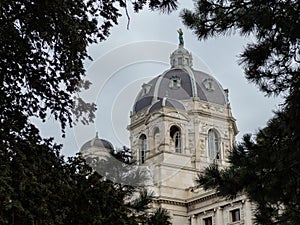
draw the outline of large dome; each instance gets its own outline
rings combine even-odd
[[[133,114],[147,108],[153,108],[153,105],[158,105],[158,102],[162,102],[162,99],[167,98],[169,102],[173,102],[177,103],[171,106],[178,108],[175,106],[181,105],[182,101],[189,100],[198,100],[221,105],[223,106],[227,105],[227,95],[217,80],[212,76],[203,72],[192,69],[192,55],[180,44],[179,48],[172,53],[170,59],[171,68],[147,83],[142,85],[142,89],[139,93],[135,101],[133,108]]]

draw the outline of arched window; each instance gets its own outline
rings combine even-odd
[[[146,159],[147,143],[147,139],[145,134],[142,134],[139,139],[140,151],[140,163],[142,164],[144,163]]]
[[[170,129],[170,135],[174,143],[175,147],[175,152],[177,153],[181,153],[181,135],[180,128],[174,125]]]
[[[219,149],[220,147],[219,140],[219,136],[216,130],[211,129],[208,133],[208,152],[210,159],[216,160],[214,159],[220,159],[220,153]]]

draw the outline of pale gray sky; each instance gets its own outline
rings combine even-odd
[[[237,64],[238,58],[246,43],[251,42],[251,38],[244,38],[237,36],[213,38],[200,42],[195,35],[182,24],[178,14],[184,7],[191,8],[193,1],[187,1],[175,12],[169,15],[165,15],[155,12],[143,11],[138,14],[130,13],[130,29],[126,30],[127,22],[126,16],[122,18],[119,25],[114,27],[108,40],[90,47],[89,52],[94,58],[94,62],[86,62],[87,78],[93,82],[91,89],[82,94],[85,98],[96,102],[98,107],[95,123],[87,127],[79,126],[68,130],[66,139],[60,139],[58,125],[51,119],[47,124],[46,129],[42,129],[42,136],[55,136],[57,141],[64,144],[62,153],[67,156],[73,156],[84,143],[95,136],[95,132],[99,131],[100,137],[111,141],[116,148],[125,145],[129,146],[128,134],[126,127],[129,122],[129,112],[132,107],[135,97],[140,89],[141,84],[160,74],[168,68],[169,55],[177,48],[178,40],[177,30],[182,27],[184,34],[185,48],[192,52],[195,62],[193,68],[211,73],[221,84],[225,88],[229,88],[229,97],[233,114],[237,121],[237,125],[240,132],[236,140],[240,139],[244,133],[255,133],[258,128],[264,127],[267,121],[272,115],[272,110],[276,109],[281,100],[277,99],[264,97],[253,84],[249,84],[244,77],[242,68]]]

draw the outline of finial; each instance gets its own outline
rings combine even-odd
[[[183,33],[182,29],[180,27],[178,31],[177,29],[177,31],[179,35],[179,46],[183,46],[182,47],[184,46]]]
[[[96,137],[94,138],[99,138],[98,135],[98,130],[96,133]]]

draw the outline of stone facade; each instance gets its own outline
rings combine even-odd
[[[173,225],[204,225],[253,224],[252,205],[246,197],[242,195],[233,200],[220,199],[215,193],[197,189],[194,180],[199,172],[212,163],[216,163],[221,167],[227,167],[226,159],[235,141],[235,137],[238,131],[233,117],[228,99],[228,90],[223,90],[220,84],[210,75],[192,69],[192,55],[181,46],[171,54],[170,60],[171,68],[159,76],[143,86],[137,97],[131,116],[131,121],[129,126],[131,147],[134,157],[140,165],[148,167],[152,175],[148,189],[155,193],[154,206],[166,208],[170,211]]]
[[[195,180],[198,174],[206,167],[213,163],[217,164],[221,167],[226,167],[228,154],[234,143],[238,132],[228,99],[228,90],[224,90],[213,76],[193,69],[192,62],[192,55],[180,44],[170,57],[170,69],[166,71],[146,84],[143,84],[141,90],[138,94],[132,110],[128,127],[130,134],[130,146],[133,157],[139,166],[143,166],[148,171],[149,179],[146,184],[147,188],[154,193],[153,207],[162,207],[169,210],[172,218],[172,224],[177,225],[253,225],[253,205],[243,194],[232,200],[221,199],[214,191],[206,191],[196,187]],[[82,147],[81,151],[85,157],[102,158],[113,148],[108,141],[96,137]],[[95,147],[102,152],[95,154]]]

